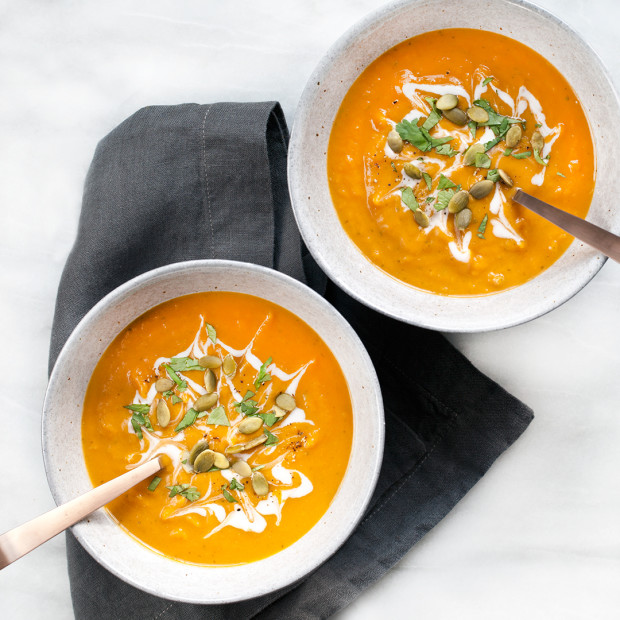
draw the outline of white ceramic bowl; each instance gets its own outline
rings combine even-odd
[[[336,357],[347,380],[353,405],[353,443],[348,467],[338,492],[323,518],[297,542],[273,556],[245,565],[226,567],[197,566],[169,559],[148,549],[120,528],[104,510],[99,510],[88,519],[73,527],[73,533],[92,556],[111,572],[132,585],[158,596],[191,603],[224,603],[255,597],[283,587],[301,578],[324,562],[349,536],[363,514],[376,484],[383,454],[384,426],[381,394],[374,368],[360,340],[345,320],[319,295],[294,279],[264,267],[232,261],[206,260],[174,264],[151,271],[132,280],[110,293],[89,312],[74,330],[61,352],[51,375],[43,410],[43,453],[48,480],[55,500],[59,505],[92,488],[84,460],[81,439],[81,420],[84,395],[91,375],[101,355],[120,331],[150,308],[172,298],[196,292],[219,290],[247,293],[269,300],[284,307],[302,319],[318,333]]]
[[[576,33],[555,16],[529,3],[518,0],[406,0],[386,7],[366,18],[340,38],[321,61],[305,87],[297,112],[289,149],[289,188],[298,225],[311,253],[330,278],[355,298],[381,312],[406,322],[441,331],[474,332],[502,328],[525,322],[546,313],[567,300],[587,284],[603,265],[606,257],[576,240],[559,260],[533,280],[507,291],[480,297],[445,297],[422,291],[397,280],[374,265],[364,256],[341,226],[331,200],[327,179],[326,156],[331,127],[340,105],[350,86],[365,68],[384,52],[403,40],[428,31],[447,28],[464,27],[492,31],[517,39],[549,60],[566,78],[575,90],[586,112],[594,139],[597,161],[597,181],[588,220],[615,232],[620,232],[620,211],[615,208],[617,189],[615,179],[620,153],[620,108],[617,95],[605,70],[596,54]]]

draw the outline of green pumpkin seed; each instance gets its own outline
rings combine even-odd
[[[225,455],[219,452],[214,452],[214,466],[221,470],[229,468],[230,464],[228,460]]]
[[[232,454],[246,451],[251,449],[266,442],[267,440],[267,436],[263,434],[251,440],[246,443],[242,443],[234,444],[228,446],[225,451],[230,454]]]
[[[449,110],[443,110],[442,115],[455,125],[462,126],[466,125],[468,121],[468,117],[466,113],[461,109],[456,107]]]
[[[205,388],[208,394],[215,392],[217,385],[217,380],[214,373],[211,369],[207,369],[204,374],[204,382]]]
[[[473,121],[477,123],[486,123],[489,119],[489,115],[487,111],[480,107],[475,105],[467,109],[467,116]]]
[[[500,179],[505,185],[509,187],[513,187],[514,183],[512,178],[503,170],[502,169],[498,169],[498,174],[500,178]]]
[[[222,365],[222,369],[225,374],[230,377],[232,377],[236,374],[237,365],[233,357],[229,353],[224,359]]]
[[[232,470],[243,478],[250,477],[252,474],[252,470],[249,464],[242,460],[236,460],[232,466]]]
[[[252,477],[252,487],[254,491],[257,496],[264,496],[268,494],[269,490],[269,486],[267,480],[264,475],[260,472],[253,472]]]
[[[175,382],[168,378],[159,378],[155,383],[155,388],[157,392],[162,393],[170,390],[174,388]]]
[[[217,394],[212,393],[201,396],[194,402],[193,409],[199,412],[203,412],[212,407],[216,404],[218,399]]]
[[[165,428],[169,424],[171,417],[170,412],[168,407],[166,403],[163,399],[160,399],[157,405],[156,412],[157,421],[160,426]]]
[[[204,368],[212,369],[219,368],[222,364],[222,360],[218,356],[212,355],[205,355],[199,359],[199,364]]]
[[[411,162],[404,163],[404,170],[407,175],[411,178],[416,179],[421,179],[422,175],[421,171],[416,165]]]
[[[283,418],[288,412],[276,405],[274,405],[271,411],[278,419]]]
[[[474,166],[475,164],[476,155],[485,152],[485,148],[483,144],[477,143],[470,146],[467,150],[464,155],[463,160],[464,165],[469,166]]]
[[[194,470],[198,473],[203,473],[208,471],[214,466],[215,460],[215,452],[208,449],[201,452],[195,459],[193,465]]]
[[[444,111],[450,110],[456,108],[459,102],[458,96],[451,94],[447,94],[442,96],[437,100],[435,105],[439,110]]]
[[[538,150],[540,154],[543,150],[544,144],[544,139],[541,133],[537,129],[532,135],[531,141],[531,145],[534,150]]]
[[[472,211],[468,208],[461,211],[455,215],[455,226],[462,230],[466,229],[470,225],[472,218]]]
[[[453,214],[461,211],[466,208],[469,202],[469,194],[466,190],[461,190],[455,194],[450,200],[448,204],[448,211]]]
[[[275,400],[275,404],[286,412],[290,412],[297,407],[295,398],[291,395],[286,393],[280,393]]]
[[[475,199],[479,200],[489,195],[493,189],[495,184],[491,181],[487,179],[476,182],[469,190],[469,194]]]
[[[426,213],[420,209],[417,209],[414,213],[414,218],[417,224],[423,228],[428,227],[430,223],[430,219]]]
[[[399,153],[403,150],[404,143],[400,135],[396,130],[393,130],[388,133],[387,140],[388,145],[395,153]]]
[[[515,148],[521,140],[522,136],[522,127],[518,124],[513,124],[506,134],[505,139],[506,146],[509,148]]]
[[[263,420],[259,417],[255,416],[251,416],[246,418],[240,423],[238,427],[238,431],[243,434],[251,434],[255,432],[263,426]]]
[[[195,460],[198,455],[209,448],[209,444],[205,439],[201,439],[195,444],[189,453],[188,457],[187,462],[190,466],[193,466]]]

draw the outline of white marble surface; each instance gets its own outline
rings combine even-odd
[[[40,410],[46,384],[46,358],[57,283],[75,234],[84,176],[98,139],[136,109],[146,104],[223,100],[279,99],[291,124],[297,99],[312,68],[327,48],[349,25],[380,4],[382,0],[315,0],[303,3],[260,0],[244,3],[206,1],[116,0],[106,2],[2,0],[0,27],[0,314],[3,337],[2,432],[0,436],[0,532],[53,506],[40,454]],[[620,603],[620,448],[619,372],[620,368],[620,266],[608,262],[592,283],[575,298],[551,314],[526,325],[496,333],[451,337],[475,364],[535,409],[537,417],[527,432],[443,522],[420,543],[389,574],[338,616],[343,619],[367,619],[388,615],[433,619],[618,618]],[[0,617],[13,620],[44,617],[54,620],[72,617],[62,536],[0,573]],[[603,58],[616,81],[620,83],[620,57],[616,52],[619,6],[615,0],[540,0],[580,32]]]

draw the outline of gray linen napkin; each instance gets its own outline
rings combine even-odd
[[[363,521],[341,549],[304,581],[270,595],[231,605],[203,606],[172,602],[141,592],[113,576],[88,555],[70,532],[67,536],[67,552],[74,610],[77,618],[237,619],[252,618],[324,619],[347,605],[398,561],[427,532],[444,517],[507,448],[520,436],[532,419],[532,411],[478,371],[439,334],[399,323],[358,304],[326,279],[303,245],[293,219],[286,186],[287,127],[278,103],[229,103],[142,108],[100,142],[87,177],[78,234],[60,283],[50,351],[50,369],[73,327],[98,300],[123,282],[143,272],[168,263],[197,258],[224,258],[248,261],[272,267],[309,284],[327,298],[349,320],[366,345],[376,367],[385,401],[387,447],[377,488]]]

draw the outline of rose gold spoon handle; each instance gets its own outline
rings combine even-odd
[[[96,510],[127,491],[138,483],[158,472],[162,468],[161,457],[157,457],[123,474],[48,512],[9,531],[0,536],[0,569],[4,568]]]
[[[620,237],[613,234],[587,221],[559,209],[526,193],[519,189],[514,196],[513,200],[548,220],[575,237],[593,247],[614,260],[620,263]]]

